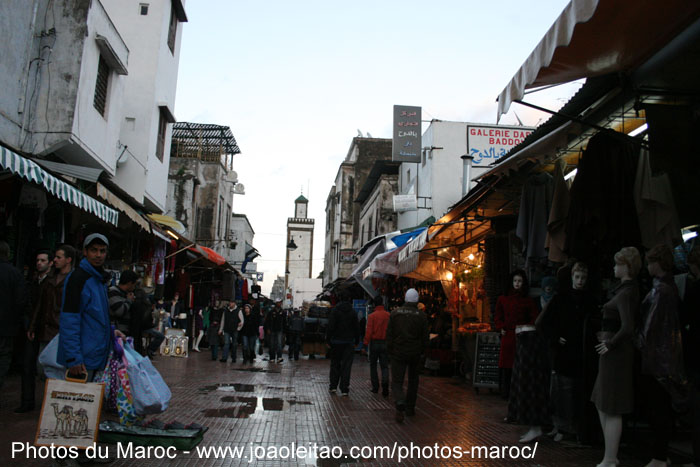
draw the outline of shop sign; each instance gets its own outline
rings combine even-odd
[[[394,212],[417,211],[417,198],[415,194],[410,194],[408,195],[393,195],[393,208]]]
[[[264,273],[262,272],[257,272],[256,274],[255,272],[256,280],[256,281],[261,282],[264,280]]]
[[[343,263],[352,263],[356,262],[355,251],[356,250],[341,250],[340,253],[340,262]]]
[[[392,154],[392,161],[399,162],[404,162],[421,163],[421,107],[395,105],[393,109],[393,131]]]
[[[473,166],[478,166],[482,167],[489,166],[494,164],[514,147],[521,143],[525,138],[533,132],[533,127],[495,125],[467,125],[467,146],[468,154],[473,157]]]

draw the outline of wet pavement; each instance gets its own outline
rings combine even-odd
[[[537,444],[533,459],[512,459],[511,454],[531,455],[534,442],[523,453],[517,439],[526,431],[525,427],[503,423],[507,405],[499,396],[483,390],[478,394],[463,379],[422,375],[415,417],[407,417],[403,424],[395,422],[392,400],[370,392],[369,364],[358,354],[353,364],[350,395],[345,397],[328,393],[328,361],[324,359],[285,361],[281,364],[258,361],[251,365],[213,361],[206,352],[190,354],[189,358],[157,357],[155,364],[174,393],[168,411],[155,417],[164,422],[196,423],[208,427],[199,450],[230,447],[217,458],[214,452],[179,451],[174,459],[157,459],[153,452],[145,459],[118,458],[110,465],[181,466],[278,465],[313,465],[326,467],[346,465],[448,465],[495,466],[502,465],[593,466],[603,457],[601,447],[584,447],[571,443],[556,443],[546,437]],[[21,453],[13,461],[11,454],[11,442],[32,443],[37,424],[38,410],[27,414],[13,414],[19,398],[19,375],[11,375],[4,386],[0,411],[0,461],[20,465],[50,465],[50,461],[26,459]],[[647,460],[633,446],[624,446],[620,454],[621,467],[645,465]]]

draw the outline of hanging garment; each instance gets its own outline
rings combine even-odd
[[[547,225],[547,233],[545,246],[548,250],[548,260],[555,262],[564,262],[569,258],[564,251],[566,241],[566,220],[570,203],[569,190],[566,180],[564,178],[564,171],[566,167],[566,163],[563,159],[559,159],[555,165],[553,180],[553,198]]]
[[[672,247],[682,243],[681,228],[678,218],[669,177],[666,173],[653,176],[650,165],[650,156],[648,150],[644,149],[641,152],[635,179],[634,192],[634,198],[638,216],[643,246],[649,249],[660,243]]]
[[[591,138],[578,166],[578,171],[570,191],[570,206],[566,224],[566,252],[569,256],[585,261],[591,261],[597,258],[609,258],[623,246],[640,246],[641,239],[633,194],[633,176],[636,172],[639,149],[638,144],[610,130],[600,132]]]
[[[552,176],[547,173],[531,175],[523,186],[516,234],[523,241],[523,252],[526,258],[526,267],[548,256],[545,247],[547,232],[547,226],[552,197],[553,184]]]

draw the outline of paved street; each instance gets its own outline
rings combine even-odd
[[[498,396],[484,391],[477,395],[465,382],[453,378],[422,376],[416,415],[399,424],[395,422],[392,401],[369,391],[369,364],[358,355],[354,362],[350,397],[329,394],[327,388],[328,360],[322,359],[274,364],[259,361],[252,365],[212,362],[208,353],[203,352],[184,359],[158,357],[155,362],[173,391],[172,407],[158,418],[166,422],[177,420],[185,424],[193,422],[210,427],[201,446],[241,446],[248,457],[244,460],[201,458],[193,451],[188,455],[179,452],[176,460],[117,460],[112,465],[222,466],[247,464],[252,442],[260,455],[263,449],[309,445],[336,447],[335,454],[342,453],[337,461],[315,458],[269,461],[256,460],[256,465],[303,465],[336,466],[360,462],[367,465],[397,465],[398,457],[383,460],[375,456],[356,461],[347,457],[352,446],[420,446],[461,447],[465,450],[475,446],[518,446],[517,440],[525,428],[501,423],[506,411],[505,404]],[[400,464],[410,466],[433,465],[505,465],[594,466],[602,456],[600,449],[567,446],[545,439],[538,444],[534,460],[450,458],[444,460],[406,459]],[[7,397],[19,391],[19,376],[10,377],[4,389],[3,406],[0,411],[1,461],[10,461],[10,441],[33,442],[38,411],[22,415],[12,414],[16,397],[7,402]],[[632,457],[630,448],[623,448],[620,457],[622,466],[645,465],[644,459]],[[49,465],[48,461],[23,461],[20,465]]]

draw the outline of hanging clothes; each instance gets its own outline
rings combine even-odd
[[[555,165],[553,180],[553,197],[549,217],[547,224],[547,233],[545,246],[548,250],[548,260],[555,262],[566,262],[568,256],[564,251],[566,244],[566,220],[570,203],[569,189],[566,181],[564,178],[564,171],[566,167],[566,163],[564,159],[559,159]]]
[[[549,214],[552,200],[553,182],[552,176],[547,173],[539,173],[529,177],[523,187],[522,192],[518,221],[515,234],[523,241],[523,252],[526,258],[526,267],[548,256],[545,247]]]
[[[566,253],[570,256],[585,261],[591,261],[597,258],[611,258],[616,251],[625,246],[640,246],[641,238],[633,193],[633,176],[636,172],[639,149],[639,144],[609,129],[598,133],[591,138],[578,166],[578,171],[570,191],[570,203],[569,214],[566,221]]]
[[[649,150],[643,149],[640,155],[634,186],[634,199],[637,211],[643,246],[650,249],[656,245],[663,244],[673,247],[682,243],[681,228],[678,218],[669,177],[665,174],[652,175]]]

